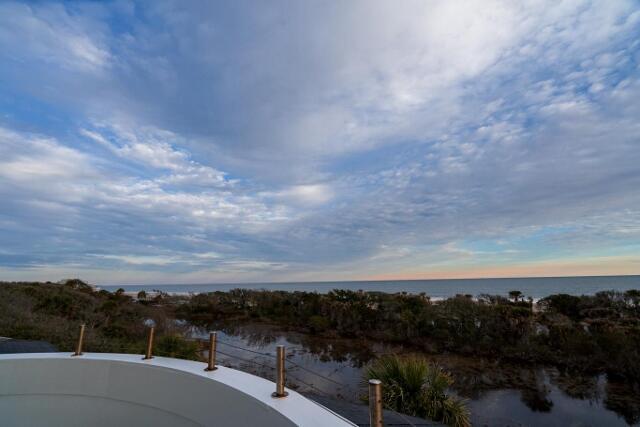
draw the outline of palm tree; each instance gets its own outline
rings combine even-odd
[[[515,301],[513,302],[518,302],[519,300],[522,296],[522,292],[517,290],[511,290],[513,291],[509,291],[509,296]]]
[[[470,427],[469,413],[463,400],[450,396],[446,392],[453,382],[452,377],[437,366],[430,364],[423,358],[415,357],[401,358],[395,355],[382,357],[367,369],[366,374],[367,379],[377,379],[383,382],[383,403],[386,408],[419,417],[428,418],[456,427]]]

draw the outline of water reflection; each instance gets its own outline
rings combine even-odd
[[[562,371],[554,370],[549,370],[551,373],[551,382],[570,397],[578,399],[587,400],[593,403],[600,401],[604,392],[604,386],[606,383],[606,379],[604,375],[596,376],[586,376],[579,373],[566,370]]]
[[[528,367],[497,361],[451,355],[424,355],[450,372],[455,380],[452,392],[468,399],[474,425],[501,426],[523,425],[528,426],[543,425],[547,426],[636,425],[640,422],[640,390],[637,385],[607,380],[606,376],[587,376],[577,373],[550,368]],[[221,364],[273,379],[275,347],[281,344],[287,346],[287,359],[302,367],[290,366],[288,372],[289,386],[302,392],[327,395],[337,398],[358,402],[363,394],[363,367],[375,357],[384,354],[408,354],[412,351],[402,346],[386,345],[365,340],[320,338],[265,325],[223,325],[215,325],[219,332],[219,359]],[[194,335],[207,338],[206,330],[194,329]],[[236,347],[249,348],[253,353],[242,350]]]
[[[623,416],[626,421],[629,425],[640,425],[640,384],[631,384],[619,382],[608,382],[606,385],[606,397],[604,401],[605,407]]]
[[[544,376],[540,376],[538,372],[534,370],[522,370],[521,375],[524,380],[522,384],[521,395],[521,399],[533,412],[551,412],[554,403],[549,398],[549,396],[551,389]]]

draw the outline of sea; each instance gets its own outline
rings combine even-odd
[[[440,299],[462,294],[476,296],[486,294],[507,296],[509,291],[518,290],[526,297],[531,297],[537,300],[553,294],[564,293],[578,296],[583,295],[592,295],[598,292],[607,290],[624,291],[632,289],[640,289],[640,275],[627,275],[625,276],[589,276],[567,277],[493,278],[471,279],[413,280],[358,281],[246,283],[184,284],[117,284],[101,285],[100,288],[111,292],[121,288],[128,292],[149,291],[158,290],[173,294],[193,294],[236,289],[255,289],[314,292],[325,293],[335,289],[371,291],[394,293],[404,292],[412,294],[424,293],[433,298]]]

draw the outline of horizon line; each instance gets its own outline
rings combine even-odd
[[[121,286],[192,286],[215,285],[249,285],[272,284],[298,284],[339,283],[378,282],[382,283],[387,282],[413,282],[436,281],[453,281],[476,280],[501,280],[524,279],[555,279],[578,278],[635,277],[640,277],[640,274],[615,274],[593,275],[577,275],[555,276],[519,276],[497,277],[481,277],[459,278],[441,278],[419,279],[377,279],[369,280],[365,279],[347,280],[322,280],[300,281],[278,281],[256,282],[209,282],[187,283],[141,283],[95,284],[98,286],[108,287]]]

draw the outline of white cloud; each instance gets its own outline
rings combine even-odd
[[[172,133],[164,131],[141,129],[140,135],[130,131],[124,131],[116,126],[113,136],[117,143],[113,143],[98,132],[85,129],[81,129],[80,133],[85,136],[90,138],[108,149],[118,156],[122,158],[139,162],[151,167],[174,170],[182,169],[190,166],[188,158],[186,154],[173,148],[167,141],[176,139]]]
[[[135,265],[151,265],[164,266],[168,265],[173,264],[179,261],[179,258],[170,256],[147,256],[125,255],[101,255],[97,257],[108,260],[115,260],[120,261],[126,264]]]
[[[636,234],[635,222],[627,220],[638,211],[640,90],[637,31],[640,15],[633,1],[588,2],[580,0],[559,2],[383,2],[357,1],[332,5],[304,3],[243,6],[235,2],[222,12],[214,5],[158,1],[133,14],[102,3],[86,9],[68,4],[0,5],[0,59],[8,65],[0,70],[0,81],[7,81],[7,94],[18,93],[40,113],[33,116],[2,116],[7,123],[44,129],[51,138],[4,130],[0,135],[0,193],[3,198],[0,233],[18,249],[7,262],[45,265],[97,261],[81,258],[108,246],[107,260],[143,270],[155,268],[229,279],[244,272],[247,278],[280,277],[326,277],[334,270],[351,277],[375,264],[381,268],[491,258],[491,251],[470,250],[466,240],[499,239],[510,241],[546,228],[563,227],[591,237],[579,244],[546,240],[550,249],[587,247],[605,239],[612,247]],[[110,28],[106,16],[121,19],[122,28]],[[83,123],[82,139],[75,139],[71,128]],[[38,237],[59,251],[42,247]]]
[[[287,264],[254,260],[232,260],[228,261],[221,262],[221,268],[222,272],[228,272],[228,271],[240,273],[254,271],[272,271],[283,270],[287,268]]]
[[[186,152],[173,147],[182,141],[171,132],[147,128],[133,130],[124,128],[120,125],[113,125],[108,127],[102,126],[106,131],[110,131],[110,135],[114,142],[110,141],[102,134],[95,130],[80,129],[80,133],[106,148],[117,156],[129,161],[133,161],[148,167],[159,169],[169,170],[170,174],[157,179],[155,182],[180,186],[194,185],[199,186],[230,186],[234,182],[227,180],[224,173],[211,167],[202,165],[192,160]]]
[[[335,196],[330,186],[326,184],[307,184],[305,185],[295,185],[280,191],[274,192],[268,192],[262,193],[263,197],[279,199],[292,203],[304,205],[320,205],[328,202]]]
[[[286,220],[286,208],[278,205],[268,206],[258,198],[238,189],[212,187],[184,189],[165,188],[166,180],[162,174],[156,179],[131,175],[121,170],[118,165],[65,146],[52,139],[0,129],[0,191],[8,201],[3,208],[5,215],[16,215],[27,205],[37,209],[37,222],[30,225],[45,228],[50,238],[57,235],[53,228],[64,227],[66,235],[82,238],[83,233],[93,233],[106,239],[137,239],[142,237],[153,240],[156,232],[163,240],[168,233],[200,231],[210,233],[226,230],[238,235],[255,233]],[[213,258],[214,251],[200,252],[199,258]],[[56,216],[64,206],[65,216]],[[112,231],[123,236],[108,236]],[[188,162],[185,167],[193,167]]]
[[[85,72],[98,71],[108,66],[111,61],[111,54],[100,40],[100,32],[97,26],[91,26],[78,17],[71,17],[63,6],[52,4],[39,5],[35,7],[11,2],[4,2],[0,7],[0,44],[6,52],[13,52],[15,56],[32,55],[44,62],[51,62],[69,70]]]

